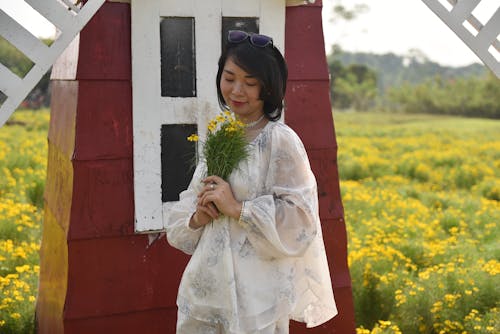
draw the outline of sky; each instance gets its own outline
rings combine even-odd
[[[443,65],[456,66],[461,66],[480,61],[470,49],[420,0],[323,0],[323,26],[325,38],[325,51],[329,52],[332,44],[337,43],[346,51],[374,52],[379,54],[391,52],[400,55],[408,54],[409,49],[419,49],[431,60]],[[23,0],[0,0],[0,8],[18,20],[33,33],[40,37],[54,37],[55,27],[33,10]],[[358,3],[367,3],[370,9],[351,22],[331,23],[333,3],[340,3],[349,7]],[[483,24],[492,15],[498,6],[498,0],[483,0],[473,13]]]
[[[481,61],[445,23],[420,0],[323,0],[323,26],[325,38],[325,47],[328,52],[334,42],[347,51],[371,52],[380,54],[391,52],[401,55],[406,55],[410,49],[419,49],[431,60],[443,65],[456,66],[461,66]],[[333,5],[340,3],[350,8],[355,4],[364,3],[369,6],[369,10],[350,22],[331,23]],[[472,13],[484,24],[493,14],[499,5],[499,0],[483,0]],[[438,0],[443,3],[447,0]]]

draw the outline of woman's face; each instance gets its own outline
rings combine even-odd
[[[259,81],[233,62],[231,58],[228,58],[223,69],[220,84],[220,88],[223,97],[226,103],[234,114],[243,122],[248,123],[256,120],[262,116],[264,102],[259,99],[261,88]]]

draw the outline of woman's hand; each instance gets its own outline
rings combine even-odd
[[[208,205],[202,205],[198,203],[196,211],[192,216],[189,224],[191,228],[196,229],[206,225],[211,222],[219,216],[219,212],[213,203],[209,203]]]
[[[221,178],[217,176],[210,176],[201,181],[206,184],[198,196],[199,199],[198,204],[204,207],[212,203],[213,203],[218,211],[226,216],[236,218],[234,219],[239,219],[242,207],[242,203],[236,200],[229,184]]]

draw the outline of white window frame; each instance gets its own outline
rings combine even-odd
[[[164,217],[175,202],[162,203],[161,176],[161,125],[166,124],[197,124],[199,136],[203,139],[206,135],[207,122],[219,113],[215,83],[217,68],[217,62],[221,52],[221,37],[222,17],[259,17],[259,32],[273,37],[275,46],[284,51],[285,0],[132,0],[131,5],[132,35],[132,72],[134,167],[135,231],[139,233],[160,231],[164,229]],[[162,17],[195,17],[196,97],[161,97],[160,52],[160,21]]]

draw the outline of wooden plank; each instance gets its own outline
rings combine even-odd
[[[64,323],[64,329],[65,333],[81,333],[104,334],[116,333],[125,334],[147,333],[152,334],[156,333],[158,334],[162,333],[166,334],[171,333],[175,333],[176,329],[177,307],[173,306],[166,308],[162,308],[148,309],[134,312],[117,314],[109,314],[97,317],[84,318],[80,319],[67,319]]]
[[[52,81],[51,112],[48,139],[49,146],[48,159],[47,178],[44,195],[45,201],[45,209],[50,211],[58,223],[65,232],[65,237],[68,232],[72,204],[73,188],[73,169],[71,158],[73,154],[75,139],[75,130],[78,95],[78,81],[56,80]]]
[[[468,0],[464,1],[458,1],[455,5],[450,13],[451,17],[458,22],[462,23],[464,21],[469,17],[474,9],[481,1],[482,0]]]
[[[57,59],[52,67],[51,76],[51,80],[76,80],[78,60],[79,60],[80,36],[78,33],[73,40],[64,51]]]
[[[77,146],[74,152],[74,160],[94,160],[132,158],[132,96],[130,82],[118,80],[80,80],[78,92],[78,126],[76,130]]]
[[[273,38],[273,42],[276,47],[284,54],[285,46],[285,1],[283,0],[273,1],[269,1],[261,0],[259,17],[260,15],[260,31],[262,34],[269,35]]]
[[[331,148],[335,143],[333,127],[333,120],[331,112],[329,80],[321,81],[293,80],[288,83],[285,99],[285,103],[287,107],[285,118],[285,122],[297,132],[303,142],[306,149],[322,149]],[[331,131],[326,131],[324,127],[328,127]]]
[[[15,110],[25,97],[38,82],[47,71],[48,67],[43,67],[36,64],[28,73],[22,80],[22,82],[12,87],[16,87],[14,91],[10,90],[10,93],[5,101],[0,108],[0,126],[2,126],[9,117],[14,110]]]
[[[74,15],[71,14],[72,12],[58,2],[53,0],[49,1],[45,0],[23,0],[27,3],[34,9],[38,12],[58,28],[62,29],[72,24],[74,20]]]
[[[119,237],[134,234],[133,220],[134,212],[133,164],[131,159],[107,159],[105,160],[73,160],[74,171],[73,204],[72,209],[71,226],[68,237],[69,240],[100,238]],[[77,139],[76,149],[78,149],[78,134]]]
[[[78,109],[78,100],[79,82],[75,80],[51,80],[51,114],[49,127],[48,140],[50,144],[55,145],[69,161],[74,154],[76,114]]]
[[[204,117],[214,117],[217,113],[219,108],[216,101],[215,86],[217,62],[221,52],[221,30],[222,22],[220,1],[212,1],[198,0],[196,11],[195,35],[196,39],[196,55],[197,77],[197,93],[199,108],[204,103],[208,105],[210,114]],[[202,114],[206,112],[198,108],[197,113],[198,119],[203,121]],[[204,128],[208,122],[199,125]]]
[[[80,43],[78,52],[78,56],[80,60],[86,59],[79,62],[77,77],[80,80],[120,80],[131,81],[131,26],[130,9],[128,4],[114,3],[108,3],[100,9],[86,26],[80,35]],[[102,28],[112,23],[113,29]]]
[[[297,7],[288,7],[286,15],[286,26],[287,32],[285,36],[285,56],[288,62],[289,80],[324,80],[329,81],[328,66],[324,56],[325,52],[324,48],[323,31],[321,22],[313,20],[313,13],[321,10],[321,7],[311,6]],[[287,23],[290,20],[298,23],[292,26]],[[295,48],[308,51],[302,52],[297,52]],[[304,17],[295,17],[300,13]],[[287,92],[292,92],[288,87]]]
[[[135,223],[135,231],[159,230],[163,228],[162,213],[161,191],[160,184],[161,180],[160,111],[159,99],[160,93],[160,52],[159,5],[157,1],[147,0],[142,2],[136,1],[131,1],[131,15],[132,29],[131,33],[132,49],[133,135],[134,169]]]
[[[496,41],[498,36],[500,32],[500,6],[494,14],[479,32],[476,37],[479,43],[483,45],[487,50],[493,43],[493,41]]]
[[[0,9],[0,32],[2,36],[23,53],[35,63],[39,62],[40,60],[45,54],[49,47],[47,46],[15,20]]]
[[[0,89],[4,94],[8,96],[11,95],[22,82],[22,80],[15,74],[2,64],[0,62]]]
[[[263,1],[255,0],[251,1],[245,0],[244,1],[238,0],[239,1],[231,0],[222,0],[222,16],[231,17],[260,17],[261,11],[260,9],[264,2],[276,2],[274,1]]]
[[[75,5],[72,1],[68,0],[58,0],[61,1],[68,7],[68,10],[70,10],[76,13],[78,13],[80,10],[80,8]]]
[[[130,314],[139,311],[175,307],[178,287],[182,273],[189,259],[187,255],[171,247],[164,237],[150,245],[146,235],[131,235],[126,237],[112,238],[97,238],[68,241],[69,281],[64,315],[65,320],[84,319],[94,317],[100,317],[116,314]],[[96,333],[93,331],[81,333]],[[79,203],[73,201],[74,205]],[[121,333],[112,331],[111,333]]]
[[[66,292],[68,284],[67,276],[68,272],[68,250],[66,235],[66,231],[60,227],[65,223],[58,221],[49,208],[45,208],[44,212],[42,241],[40,252],[40,266],[39,285],[36,308],[37,322],[37,333],[41,334],[64,333],[63,316],[65,302]],[[53,161],[49,160],[48,163],[49,168],[52,168]]]
[[[185,0],[181,1],[175,0],[163,0],[161,1],[157,1],[158,11],[160,16],[169,16],[190,17],[194,17],[196,9],[197,4],[197,0]]]
[[[337,220],[343,218],[344,214],[341,200],[341,196],[339,186],[339,179],[337,161],[337,146],[326,149],[307,149],[307,152],[312,170],[317,180],[321,180],[318,184],[318,188],[319,212],[321,220]],[[330,145],[335,146],[334,142]]]
[[[44,193],[44,197],[45,201],[44,206],[45,211],[50,213],[64,232],[66,237],[70,228],[70,219],[73,197],[73,168],[71,160],[61,150],[57,145],[49,142],[48,153],[48,159],[47,180]]]

